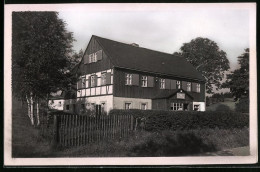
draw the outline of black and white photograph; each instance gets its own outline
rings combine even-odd
[[[186,3],[148,4],[136,3],[122,4],[118,3],[110,4],[78,4],[28,4],[5,5],[4,64],[4,165],[8,166],[89,165],[183,165],[206,164],[250,164],[258,162],[257,109],[256,34],[256,3]]]

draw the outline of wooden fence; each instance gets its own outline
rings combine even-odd
[[[92,142],[98,142],[109,139],[120,138],[126,137],[133,131],[134,127],[134,120],[132,115],[117,115],[101,116],[93,117],[81,115],[54,115],[54,143],[63,146],[78,146],[85,145]]]

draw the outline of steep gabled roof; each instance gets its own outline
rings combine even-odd
[[[182,78],[186,78],[204,81],[206,80],[203,77],[200,72],[199,72],[188,62],[184,58],[170,54],[165,53],[152,50],[123,43],[96,36],[93,36],[99,43],[105,52],[111,60],[114,66],[117,67],[136,70],[140,71],[156,73],[164,75],[176,76]]]

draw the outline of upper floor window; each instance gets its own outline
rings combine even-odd
[[[191,91],[191,82],[187,82],[187,91]]]
[[[199,94],[200,90],[200,84],[196,84],[196,92],[198,92]]]
[[[147,87],[147,76],[142,76],[141,81],[142,79],[142,87]]]
[[[82,78],[82,88],[85,88],[86,84],[86,80],[83,76]]]
[[[91,79],[91,87],[94,87],[95,85],[95,76],[93,74],[90,79]]]
[[[176,82],[177,86],[177,89],[181,89],[181,82],[179,81]]]
[[[126,85],[132,85],[132,74],[126,74],[126,83],[125,81]]]
[[[160,79],[160,89],[165,89],[165,79]]]
[[[106,73],[102,73],[101,78],[101,85],[106,85]]]

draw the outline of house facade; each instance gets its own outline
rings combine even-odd
[[[181,110],[192,110],[205,111],[205,80],[199,72],[189,63],[184,59],[180,57],[140,47],[136,44],[127,44],[103,38],[96,36],[92,36],[81,61],[77,67],[77,96],[76,100],[64,101],[64,111],[71,111],[72,108],[77,109],[77,112],[83,112],[89,110],[101,109],[101,111],[107,112],[113,109],[144,109]]]

